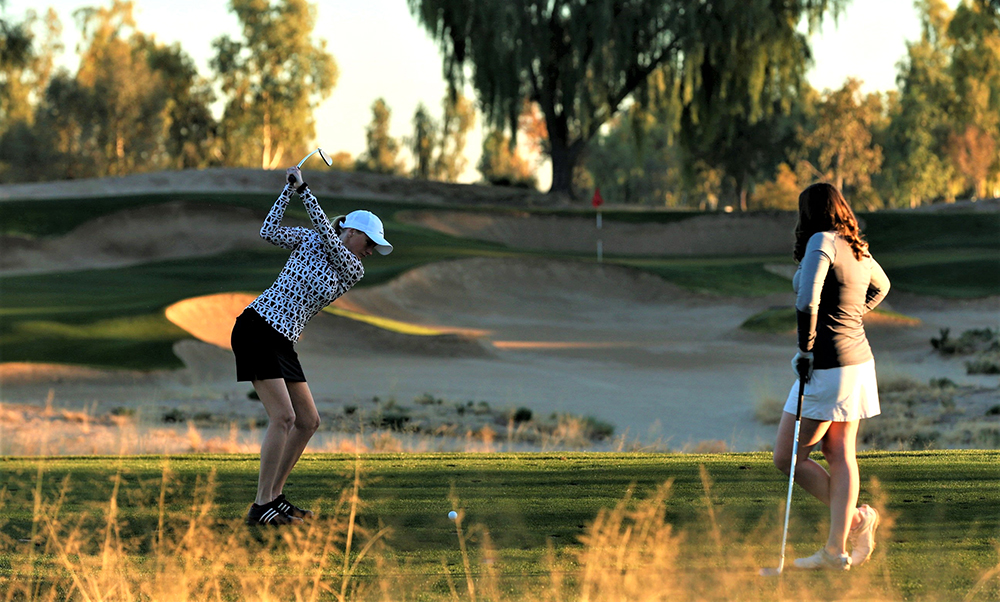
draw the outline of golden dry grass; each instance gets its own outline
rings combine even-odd
[[[505,572],[506,560],[493,547],[489,532],[481,524],[466,525],[462,501],[453,490],[449,498],[457,514],[454,545],[462,561],[456,566],[443,562],[440,569],[400,566],[391,549],[391,531],[382,527],[366,528],[358,522],[364,484],[361,456],[357,456],[349,482],[329,514],[298,527],[258,530],[213,518],[216,483],[213,473],[197,484],[189,508],[172,512],[165,501],[175,484],[169,461],[164,459],[156,498],[157,526],[148,532],[130,532],[118,502],[123,484],[120,469],[107,504],[85,510],[70,507],[68,478],[54,495],[43,496],[41,463],[33,495],[32,532],[25,542],[0,535],[0,553],[10,561],[0,569],[0,599],[7,601],[77,600],[182,602],[199,600],[396,601],[415,600],[637,602],[732,600],[759,601],[842,600],[903,601],[880,544],[869,569],[845,575],[788,573],[780,578],[759,578],[755,568],[776,561],[780,529],[771,521],[740,533],[714,496],[708,471],[701,469],[704,510],[697,530],[680,530],[666,518],[673,484],[665,481],[644,499],[633,499],[631,491],[613,507],[600,510],[587,526],[578,546],[557,548],[550,544],[539,574],[518,576]],[[920,600],[976,600],[997,588],[999,566],[987,569],[967,592],[924,592]],[[880,543],[891,538],[895,518],[877,481],[872,481],[873,504],[883,514]],[[6,489],[0,495],[0,511],[11,501]]]

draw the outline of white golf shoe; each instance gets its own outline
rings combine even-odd
[[[797,569],[808,570],[821,570],[848,571],[851,567],[851,557],[846,554],[838,556],[833,555],[826,551],[825,547],[808,557],[794,560],[794,565]]]
[[[861,522],[857,527],[850,530],[848,536],[848,540],[852,547],[851,558],[852,566],[859,566],[865,563],[870,557],[875,546],[875,532],[881,520],[877,510],[865,504],[858,509],[861,516]]]

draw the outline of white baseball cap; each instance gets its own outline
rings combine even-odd
[[[375,249],[382,255],[387,255],[393,250],[393,246],[384,238],[384,229],[382,221],[370,211],[362,210],[356,210],[347,215],[342,225],[343,228],[352,228],[365,233],[372,241],[376,243]]]

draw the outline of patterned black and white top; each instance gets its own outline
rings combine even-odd
[[[314,228],[280,226],[293,190],[289,183],[284,189],[269,212],[260,231],[261,238],[273,244],[293,251],[275,282],[249,305],[269,324],[292,342],[297,342],[307,322],[325,307],[345,293],[365,275],[361,260],[343,245],[315,197],[307,187],[299,194]]]

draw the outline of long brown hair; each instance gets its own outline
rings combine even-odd
[[[799,262],[803,258],[809,238],[818,232],[835,231],[845,239],[851,247],[855,257],[859,262],[867,253],[868,243],[864,240],[858,224],[857,218],[841,193],[836,187],[828,183],[815,183],[803,190],[799,197],[799,206],[798,219],[795,229],[795,243],[793,253],[794,261]]]

